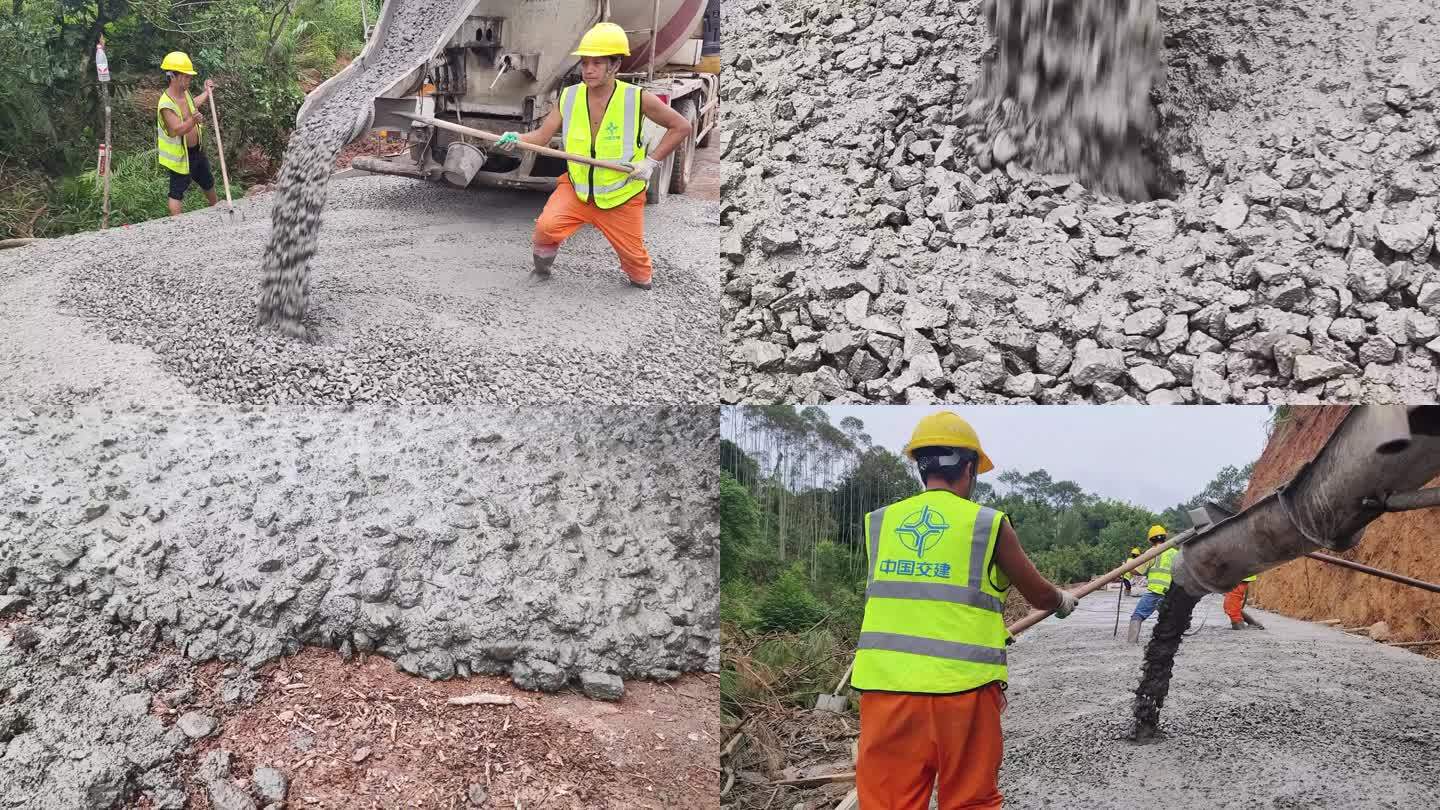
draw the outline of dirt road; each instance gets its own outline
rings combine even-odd
[[[1440,748],[1440,663],[1319,625],[1253,610],[1267,631],[1231,631],[1217,595],[1204,598],[1191,628],[1200,630],[1182,644],[1161,725],[1167,737],[1142,747],[1123,741],[1142,649],[1124,644],[1125,623],[1136,600],[1124,599],[1119,638],[1113,638],[1116,597],[1112,591],[1086,597],[1077,614],[1063,621],[1046,620],[1011,647],[1010,703],[1004,719],[1006,749],[1000,784],[1009,808],[1166,806],[1175,807],[1283,807],[1336,808],[1429,806],[1440,787],[1435,757]],[[1146,638],[1155,621],[1146,621]]]
[[[713,269],[718,203],[679,196],[647,211],[647,241],[656,265],[654,290],[630,288],[608,244],[592,229],[580,233],[563,247],[552,281],[534,286],[528,279],[532,225],[546,198],[540,194],[455,189],[398,178],[356,177],[331,183],[318,252],[311,267],[313,315],[319,341],[308,345],[258,331],[254,325],[261,256],[270,227],[269,195],[242,202],[245,224],[229,229],[210,211],[99,233],[87,233],[0,254],[0,402],[82,401],[93,397],[266,403],[423,402],[696,402],[716,399],[719,282]]]

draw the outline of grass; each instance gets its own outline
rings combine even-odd
[[[152,149],[123,156],[112,164],[110,191],[110,225],[115,226],[138,223],[168,215],[168,174],[158,163],[156,150]],[[97,228],[102,218],[103,200],[103,182],[97,171],[93,169],[77,176],[64,179],[57,186],[49,201],[49,215],[37,223],[36,236],[59,236]],[[209,202],[194,183],[185,195],[183,210],[187,212],[205,208]],[[215,190],[223,202],[224,189],[218,166],[214,164]],[[243,197],[244,188],[233,178],[230,184],[231,196],[236,199]]]

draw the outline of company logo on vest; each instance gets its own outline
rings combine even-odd
[[[916,552],[917,556],[923,557],[925,552],[936,545],[950,527],[942,515],[926,506],[921,510],[906,517],[895,531],[897,536],[904,546]]]

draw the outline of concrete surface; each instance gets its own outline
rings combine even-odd
[[[1267,808],[1407,808],[1431,806],[1440,790],[1440,662],[1321,626],[1251,609],[1268,629],[1231,631],[1218,595],[1207,596],[1196,609],[1192,630],[1205,625],[1181,645],[1160,726],[1166,737],[1138,746],[1120,739],[1129,726],[1131,700],[1140,675],[1141,648],[1124,644],[1126,621],[1137,600],[1125,599],[1118,638],[1113,638],[1116,594],[1108,591],[1086,597],[1073,617],[1043,622],[1012,646],[1009,706],[1003,720],[1007,746],[1000,784],[1009,808],[1121,808],[1144,807]],[[1145,639],[1156,620],[1145,622]]]

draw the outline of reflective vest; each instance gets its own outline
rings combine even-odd
[[[1242,582],[1248,583],[1256,580],[1258,575],[1253,575],[1242,580]]]
[[[645,158],[646,152],[642,139],[641,88],[618,80],[598,129],[598,138],[592,142],[586,84],[582,83],[566,88],[561,95],[564,147],[566,151],[604,160],[636,165]],[[646,182],[639,180],[626,180],[626,173],[570,161],[568,165],[568,174],[577,195],[584,203],[592,200],[600,209],[609,209],[621,205],[646,189]]]
[[[167,133],[162,111],[170,108],[182,121],[186,116],[177,103],[169,97],[168,90],[162,92],[157,104],[157,149],[160,165],[179,174],[189,175],[188,151],[184,141],[185,135],[172,136]],[[186,90],[185,99],[190,114],[196,112],[192,96]],[[203,124],[196,127],[197,134],[203,133]]]
[[[1172,570],[1174,558],[1178,555],[1180,549],[1172,548],[1164,552],[1157,558],[1151,562],[1146,573],[1147,581],[1147,590],[1157,594],[1165,594],[1169,589],[1172,579]]]
[[[1127,582],[1132,581],[1135,573],[1134,569],[1122,574],[1122,578]],[[1127,558],[1127,563],[1134,560],[1139,555],[1133,555]]]
[[[945,694],[971,690],[991,682],[1008,680],[1003,605],[1010,582],[994,564],[994,552],[1003,514],[943,490],[931,490],[867,514],[864,523],[869,569],[864,615],[851,682],[856,689]]]

